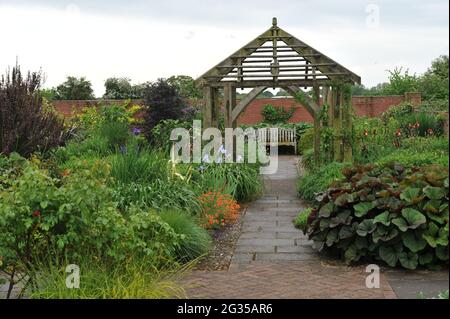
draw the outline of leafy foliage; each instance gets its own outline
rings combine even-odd
[[[305,199],[310,200],[314,200],[316,193],[322,192],[332,185],[333,182],[343,178],[342,169],[350,166],[352,164],[346,163],[331,163],[316,170],[308,172],[308,173],[300,178],[297,186],[300,196]]]
[[[293,224],[294,222],[295,227],[299,228],[305,234],[306,234],[308,226],[308,221],[309,217],[312,212],[312,208],[310,207],[300,212],[298,216],[294,219]]]
[[[194,82],[194,80],[192,77],[184,75],[180,75],[176,76],[172,76],[167,79],[167,83],[177,88],[178,92],[185,98],[190,99],[197,99],[202,98],[202,93],[197,87]]]
[[[62,144],[66,138],[63,121],[50,106],[45,104],[42,97],[39,92],[42,76],[40,72],[29,73],[24,79],[18,64],[12,70],[1,77],[0,84],[0,153],[7,154],[16,152],[24,156],[28,156],[34,152],[46,152],[51,148]]]
[[[103,96],[104,99],[137,99],[142,97],[142,93],[143,87],[142,85],[132,85],[129,78],[121,77],[123,78],[109,78],[104,82],[105,89],[105,93]]]
[[[57,86],[55,99],[64,100],[85,100],[94,99],[95,97],[91,86],[91,82],[84,77],[76,78],[78,77],[69,76],[65,82]]]
[[[274,124],[281,123],[285,123],[292,117],[295,110],[294,108],[289,109],[291,110],[286,110],[282,107],[277,107],[269,104],[264,106],[262,111],[261,113],[264,118],[264,122],[267,123]]]
[[[407,169],[398,164],[387,166],[367,166],[343,169],[344,179],[316,197],[317,205],[312,214],[308,224],[308,234],[319,249],[337,252],[349,263],[363,259],[368,260],[373,259],[383,261],[393,267],[399,264],[404,268],[415,269],[420,265],[425,266],[448,263],[448,225],[449,221],[448,202],[448,169],[438,166]]]
[[[116,261],[125,259],[132,254],[147,258],[156,266],[166,263],[172,258],[180,237],[155,214],[132,206],[128,207],[122,212],[117,209],[117,205],[113,200],[112,191],[109,187],[109,166],[98,160],[92,167],[82,164],[72,171],[66,170],[58,176],[52,176],[46,169],[41,168],[39,160],[27,161],[17,158],[9,163],[9,167],[2,176],[4,180],[0,194],[0,243],[1,269],[9,274],[18,271],[28,274],[33,281],[32,271],[35,261],[41,258],[47,259],[56,256],[66,256],[78,261],[88,251],[98,257]]]
[[[144,96],[146,108],[146,112],[144,116],[146,134],[150,141],[154,140],[151,134],[154,127],[163,120],[172,119],[183,119],[187,109],[186,104],[176,87],[161,79],[156,82],[147,85],[144,89]]]
[[[177,258],[183,261],[189,261],[204,255],[211,247],[211,239],[207,231],[196,224],[196,220],[185,212],[181,211],[171,210],[169,211],[164,211],[160,213],[161,219],[171,226],[172,228],[177,234],[182,236],[182,239],[175,252]]]

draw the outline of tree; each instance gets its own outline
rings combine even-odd
[[[282,89],[281,89],[277,92],[276,96],[290,96],[290,94],[284,90]]]
[[[258,96],[261,98],[272,98],[274,95],[269,91],[265,91],[263,92]]]
[[[151,131],[160,121],[168,119],[182,119],[188,108],[183,97],[180,94],[177,88],[173,85],[162,79],[160,79],[153,83],[148,83],[144,89],[143,94],[146,110],[144,117],[146,134],[149,139],[151,139]]]
[[[85,79],[85,77],[76,78],[76,77],[69,76],[65,82],[60,85],[56,87],[56,94],[55,98],[62,100],[83,100],[94,99],[93,91],[91,86],[91,82]]]
[[[109,78],[104,82],[105,88],[105,93],[103,98],[108,99],[136,99],[142,97],[142,85],[131,85],[130,79],[125,77],[120,78],[116,78]]]
[[[422,95],[424,100],[448,99],[449,95],[449,59],[448,55],[443,55],[432,61],[431,67],[421,76],[420,80],[420,84]]]
[[[399,68],[395,68],[391,72],[389,69],[389,84],[384,88],[383,93],[387,95],[403,95],[407,92],[418,92],[420,87],[419,82],[419,78],[414,74],[410,76],[408,68],[404,72],[402,67]]]
[[[51,101],[56,99],[57,93],[55,88],[50,88],[46,89],[41,89],[40,92],[41,96],[47,100],[47,101]]]
[[[193,99],[202,98],[202,94],[200,90],[195,86],[194,80],[192,77],[184,75],[180,75],[176,76],[172,76],[167,79],[167,83],[177,88],[180,94],[184,97],[189,99]]]

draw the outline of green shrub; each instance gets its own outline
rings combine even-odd
[[[398,119],[400,119],[413,113],[414,109],[414,107],[411,103],[407,102],[405,102],[395,106],[391,106],[387,111],[383,112],[381,116],[385,123],[391,118]]]
[[[296,109],[292,107],[291,109],[287,111],[282,107],[277,107],[269,104],[264,106],[262,111],[261,112],[262,115],[265,123],[275,124],[280,123],[285,123],[292,117],[295,110]]]
[[[295,227],[299,228],[305,234],[307,233],[308,221],[310,215],[312,211],[312,207],[305,209],[299,213],[299,215],[294,219],[294,223]]]
[[[179,246],[177,248],[175,253],[179,260],[186,262],[194,259],[207,253],[211,247],[212,241],[207,231],[203,228],[197,225],[193,217],[182,211],[170,210],[172,211],[165,211],[160,213],[161,219],[172,227],[173,230],[179,235],[183,236]]]
[[[427,113],[412,113],[399,119],[399,122],[403,133],[407,136],[419,136],[424,137],[430,135],[430,131],[432,135],[439,136],[443,134],[443,124],[435,115]],[[416,127],[416,123],[420,124]]]
[[[309,171],[313,170],[315,165],[314,158],[314,149],[312,148],[306,150],[304,150],[303,153],[301,160],[301,163],[306,170]]]
[[[397,163],[386,167],[369,165],[362,167],[347,168],[343,172],[346,178],[336,183],[332,187],[316,197],[317,205],[312,214],[308,226],[308,235],[319,249],[338,253],[349,263],[355,262],[361,259],[365,261],[383,261],[393,268],[399,264],[405,268],[414,269],[420,266],[432,266],[448,262],[448,224],[449,220],[448,207],[448,168],[437,166],[407,169]]]
[[[76,260],[81,258],[88,251],[99,257],[117,261],[125,259],[131,254],[148,258],[155,267],[166,264],[173,258],[175,249],[179,242],[179,236],[164,222],[156,214],[144,211],[136,207],[126,207],[122,213],[117,208],[117,204],[113,199],[113,191],[107,186],[110,184],[109,167],[99,160],[91,167],[83,167],[82,162],[75,170],[66,172],[59,178],[52,177],[47,170],[39,167],[39,161],[16,161],[14,165],[21,165],[18,170],[2,174],[8,178],[2,181],[0,192],[0,252],[1,260],[0,269],[8,273],[19,271],[31,277],[30,271],[36,258],[50,258],[50,254],[61,254]]]
[[[119,122],[104,122],[100,127],[98,133],[101,137],[105,138],[108,142],[109,147],[114,150],[122,146],[126,145],[130,138],[129,128],[127,123]]]
[[[192,125],[192,122],[183,121],[181,120],[167,119],[160,122],[153,128],[151,132],[152,140],[152,147],[159,150],[163,151],[165,154],[169,154],[173,143],[170,139],[171,133],[173,129],[179,128],[183,128],[190,129]]]
[[[346,163],[333,163],[326,165],[315,171],[310,172],[300,178],[297,186],[299,194],[303,198],[307,200],[313,200],[316,193],[324,191],[335,181],[340,179],[344,177],[341,172],[343,168],[350,166],[352,164]]]
[[[402,148],[396,150],[396,151],[381,157],[376,160],[375,163],[382,165],[393,162],[397,162],[408,167],[415,166],[421,166],[431,164],[437,164],[449,167],[448,166],[449,154],[448,147],[449,149],[449,142],[448,138],[436,137],[429,137],[425,138],[418,137],[414,138],[410,138],[402,140]]]
[[[301,135],[299,140],[298,141],[298,149],[300,154],[303,154],[304,151],[308,150],[313,148],[314,144],[314,128],[308,128],[310,129],[306,129],[304,133]]]
[[[97,135],[92,136],[80,141],[77,139],[72,140],[63,147],[60,147],[54,150],[53,155],[57,162],[61,164],[66,162],[74,158],[78,159],[82,158],[97,157],[97,158],[106,156],[111,153],[111,149],[108,140],[104,137]]]

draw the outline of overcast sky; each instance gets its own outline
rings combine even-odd
[[[423,73],[433,59],[449,52],[449,1],[431,0],[364,1],[360,0],[323,1],[319,0],[248,0],[160,0],[156,1],[88,0],[59,1],[53,0],[0,0],[1,43],[0,48],[0,73],[15,63],[16,55],[24,71],[42,68],[47,77],[45,87],[60,85],[68,75],[85,76],[92,82],[96,95],[101,96],[104,92],[103,81],[109,77],[128,77],[137,83],[178,74],[184,74],[197,77],[270,27],[272,17],[276,15],[280,27],[322,52],[362,77],[363,84],[370,87],[386,80],[387,70],[402,66],[410,69],[411,73]]]

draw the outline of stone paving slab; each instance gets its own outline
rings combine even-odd
[[[449,289],[449,274],[448,270],[436,271],[417,270],[415,271],[393,270],[387,270],[385,274],[389,283],[398,297],[401,299],[414,299],[419,298],[419,294],[422,293],[427,298],[435,297],[441,292]]]

